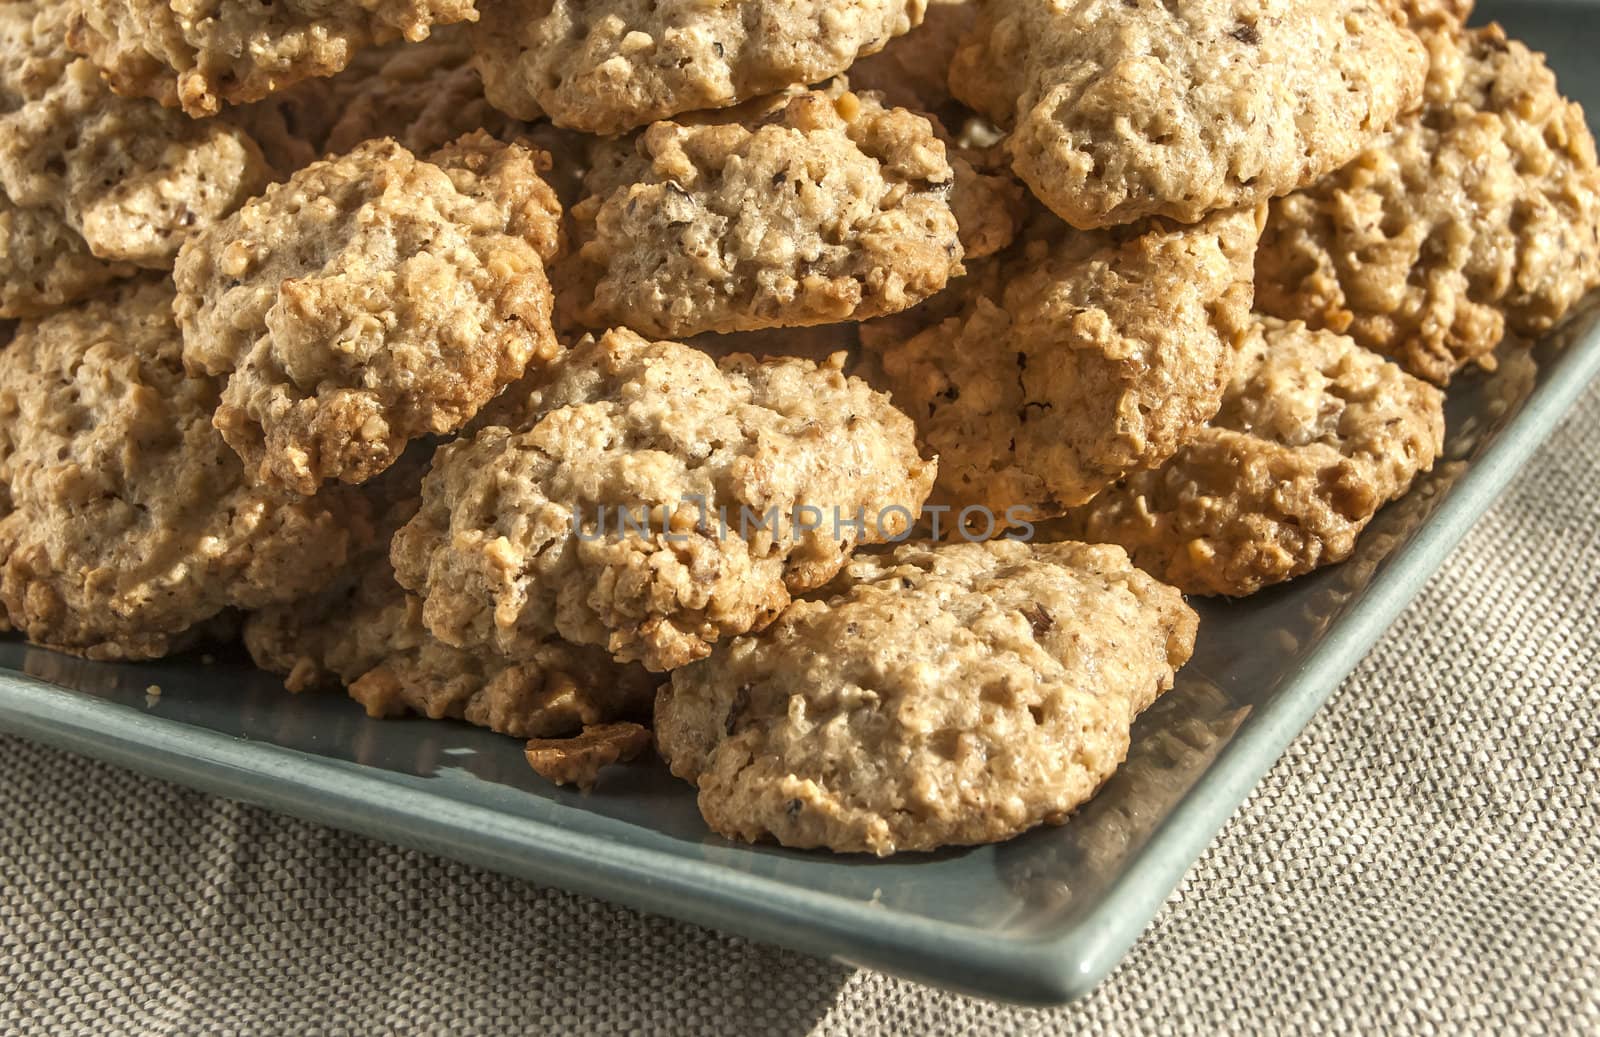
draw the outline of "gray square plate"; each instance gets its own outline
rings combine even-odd
[[[537,881],[976,994],[1025,1002],[1056,1003],[1084,994],[1111,970],[1236,806],[1543,439],[1600,367],[1600,308],[1592,304],[1532,352],[1509,351],[1495,375],[1465,377],[1449,396],[1447,457],[1411,495],[1378,516],[1351,562],[1243,602],[1204,604],[1199,650],[1176,688],[1139,721],[1130,760],[1102,793],[1065,827],[1037,831],[1005,845],[879,862],[738,845],[707,835],[688,789],[657,767],[623,769],[587,797],[554,789],[528,771],[517,743],[456,724],[368,720],[354,703],[336,695],[293,697],[240,661],[187,658],[136,666],[93,664],[0,640],[0,728],[217,793]],[[1570,94],[1600,102],[1600,74],[1590,57],[1600,30],[1600,7],[1532,3],[1492,8],[1514,34],[1550,51]]]

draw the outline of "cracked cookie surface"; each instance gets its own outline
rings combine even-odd
[[[38,278],[39,264],[53,254],[53,273],[45,285],[29,289],[35,310],[75,301],[110,280],[131,276],[132,268],[169,269],[184,238],[233,211],[267,182],[268,169],[255,142],[240,128],[219,122],[197,123],[148,101],[117,97],[106,87],[90,63],[66,50],[66,15],[62,5],[14,0],[0,4],[0,188],[11,208],[7,255],[0,262],[7,281]]]
[[[887,41],[921,23],[926,0],[786,0],[780,3],[740,0],[711,4],[696,0],[500,0],[486,7],[474,34],[478,63],[490,101],[500,110],[525,121],[548,115],[558,126],[611,136],[686,112],[725,107],[791,86],[818,83],[846,70],[859,56],[880,50]]]
[[[862,333],[897,404],[917,422],[921,442],[940,459],[935,503],[956,508],[983,507],[1001,524],[1013,508],[1044,518],[1081,503],[1131,470],[1159,465],[1216,412],[1225,380],[1228,350],[1250,328],[1251,260],[1263,213],[1251,210],[1213,215],[1195,226],[1153,222],[1112,232],[1062,231],[1027,242],[975,272],[930,304],[932,323],[912,333],[895,321]],[[940,313],[965,300],[953,315]]]
[[[1600,278],[1600,176],[1594,143],[1580,106],[1564,99],[1543,59],[1493,25],[1459,34],[1447,28],[1424,32],[1431,60],[1424,107],[1344,168],[1273,204],[1258,263],[1258,307],[1265,312],[1342,332],[1366,347],[1394,358],[1412,374],[1443,384],[1468,363],[1493,367],[1492,352],[1507,330],[1533,337],[1550,329]]]
[[[717,639],[763,626],[796,594],[830,580],[857,545],[900,535],[911,523],[932,482],[934,466],[918,457],[911,423],[862,382],[844,377],[835,363],[729,357],[719,363],[688,345],[645,340],[621,329],[584,342],[524,388],[521,413],[502,399],[490,414],[503,422],[441,449],[424,487],[423,509],[394,539],[393,560],[401,583],[422,596],[428,627],[449,645],[489,645],[514,656],[520,644],[557,635],[575,643],[604,646],[618,658],[663,671],[704,655]],[[833,508],[848,518],[862,517],[862,529],[831,525]]]
[[[416,155],[428,154],[479,128],[504,141],[516,138],[528,128],[488,106],[479,75],[471,64],[471,50],[464,26],[447,26],[432,33],[426,41],[396,43],[362,50],[344,71],[329,78],[304,81],[261,101],[229,110],[226,116],[249,129],[284,177],[328,154],[343,154],[369,140],[388,136]]]
[[[420,505],[421,466],[412,473],[387,472],[380,482],[400,485],[378,486],[379,530],[371,546],[352,562],[340,586],[311,598],[253,613],[245,622],[244,641],[258,667],[284,675],[290,691],[304,691],[336,679],[374,718],[413,714],[435,719],[455,718],[517,738],[554,738],[648,711],[657,681],[640,667],[617,664],[600,648],[574,646],[556,639],[526,645],[515,660],[483,649],[469,652],[447,646],[431,635],[422,619],[422,602],[397,584],[388,556],[392,533],[413,516]]]
[[[1119,547],[993,541],[981,544],[905,545],[890,554],[860,556],[813,598],[795,602],[765,631],[724,643],[708,658],[675,672],[657,698],[655,734],[674,774],[697,785],[700,810],[713,830],[731,838],[881,855],[999,841],[1044,823],[1059,823],[1092,795],[1126,757],[1132,720],[1166,690],[1193,650],[1197,619],[1178,592],[1133,567]]]
[[[1158,214],[1192,222],[1209,211],[1251,205],[1301,186],[1342,165],[1419,100],[1426,63],[1422,46],[1387,0],[1336,0],[1325,4],[1292,0],[1204,0],[1180,4],[1140,0],[990,0],[954,60],[949,83],[959,98],[1012,131],[1007,143],[1016,171],[1040,199],[1071,225],[1090,229]]]
[[[573,293],[583,323],[598,328],[621,324],[647,335],[679,337],[856,320],[902,310],[941,290],[962,269],[959,227],[949,201],[955,175],[927,119],[852,94],[806,91],[751,125],[703,117],[692,123],[661,122],[610,147],[585,180],[588,197],[574,208]]]
[[[1101,494],[1041,536],[1058,535],[1123,545],[1138,565],[1188,593],[1240,597],[1349,557],[1361,532],[1382,505],[1405,494],[1418,474],[1430,469],[1443,448],[1443,394],[1344,336],[1269,319],[1237,352],[1232,377],[1217,417],[1160,469],[1136,473]]]
[[[81,237],[58,212],[48,208],[17,207],[4,193],[0,193],[0,318],[37,317],[97,293],[111,283],[136,275],[138,268],[131,264],[111,262],[94,257]]]
[[[143,281],[19,328],[15,339],[0,355],[0,480],[9,490],[9,511],[0,522],[0,596],[14,626],[37,644],[100,659],[137,659],[161,656],[183,642],[189,631],[226,609],[260,607],[318,591],[342,563],[364,519],[355,503],[340,494],[304,500],[250,486],[241,465],[210,423],[220,387],[212,380],[185,375],[168,283]]]
[[[367,142],[349,154],[309,166],[186,245],[176,271],[186,361],[196,370],[228,378],[216,423],[258,479],[310,494],[329,478],[360,483],[389,467],[413,438],[456,431],[529,365],[545,363],[560,350],[550,326],[552,302],[543,264],[560,249],[559,203],[539,175],[544,155],[479,134],[465,137],[423,161],[390,140]]]
[[[476,19],[475,0],[354,0],[334,4],[323,0],[278,0],[272,3],[242,0],[71,0],[63,6],[72,11],[72,46],[95,62],[115,91],[126,96],[150,98],[195,117],[215,115],[227,104],[255,101],[302,80],[333,75],[346,67],[358,51],[372,44],[403,38],[414,42],[426,39],[432,27]]]

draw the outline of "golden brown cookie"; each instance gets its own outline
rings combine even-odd
[[[343,156],[311,165],[187,244],[176,270],[186,361],[196,371],[228,378],[216,422],[256,479],[310,493],[330,478],[359,484],[387,468],[413,439],[456,431],[529,365],[546,363],[559,349],[550,325],[552,301],[543,266],[560,249],[559,203],[539,175],[545,156],[521,146],[500,144],[480,132],[421,160],[391,140],[372,141]]]
[[[423,597],[425,622],[442,641],[459,647],[491,646],[508,655],[557,635],[575,643],[605,646],[616,658],[664,671],[704,655],[718,639],[764,626],[796,594],[830,580],[857,544],[879,542],[908,529],[929,489],[935,467],[917,455],[911,423],[863,383],[845,377],[835,363],[730,357],[719,363],[694,348],[618,330],[582,344],[522,389],[521,411],[499,400],[491,413],[504,422],[441,449],[425,484],[423,509],[394,539],[393,558],[400,583]]]
[[[846,92],[834,93],[802,92],[756,124],[699,119],[692,123],[660,122],[598,159],[585,182],[589,197],[575,206],[574,301],[584,325],[596,328],[624,325],[647,335],[678,337],[858,320],[904,309],[937,292],[962,269],[958,224],[949,201],[955,175],[927,119]]]
[[[67,0],[62,6],[72,11],[71,46],[93,60],[119,95],[151,98],[198,118],[218,113],[224,104],[256,101],[305,79],[334,75],[346,67],[360,48],[401,38],[414,42],[426,39],[432,27],[476,19],[475,0],[273,0]]]
[[[147,101],[118,98],[103,84],[92,64],[66,51],[66,14],[62,5],[27,0],[0,3],[0,192],[8,218],[6,255],[0,257],[0,272],[9,288],[15,313],[40,312],[84,297],[110,281],[130,276],[134,266],[169,270],[184,237],[230,213],[266,183],[268,171],[257,145],[239,127],[217,122],[196,123]]]
[[[9,511],[0,522],[0,596],[14,626],[35,643],[103,660],[159,657],[183,642],[190,630],[229,608],[258,608],[318,591],[331,579],[366,526],[362,511],[344,494],[302,500],[249,485],[241,466],[211,424],[220,388],[215,381],[184,374],[169,282],[141,281],[21,328],[0,356],[0,483],[9,489]]]
[[[674,774],[697,785],[700,810],[713,830],[730,838],[885,855],[1007,839],[1042,823],[1059,823],[1095,792],[1126,756],[1133,719],[1168,689],[1193,650],[1197,619],[1178,592],[1139,572],[1116,547],[995,541],[939,546],[906,545],[889,554],[856,557],[836,582],[788,608],[767,630],[720,645],[711,657],[675,672],[656,700],[656,739]]]
[[[57,211],[49,208],[25,208],[16,205],[0,192],[0,318],[37,317],[94,294],[114,282],[135,275],[137,266],[103,260],[92,255],[82,238]]]
[[[1475,5],[1474,0],[1402,0],[1400,6],[1412,28],[1418,31],[1443,28],[1460,30],[1470,18]]]
[[[949,205],[956,218],[964,260],[975,260],[998,253],[1010,245],[1022,231],[1035,208],[1026,189],[1002,163],[996,149],[983,150],[953,147],[948,152],[953,174]]]
[[[1190,594],[1243,596],[1349,557],[1362,530],[1382,505],[1405,494],[1418,474],[1430,470],[1443,448],[1443,394],[1343,336],[1269,319],[1239,350],[1218,417],[1160,469],[1134,473],[1061,521],[1037,532],[1125,546],[1139,566]]]
[[[988,508],[974,523],[982,529],[1062,513],[1133,470],[1159,465],[1215,413],[1222,396],[1228,350],[1250,327],[1251,260],[1263,212],[1248,210],[1214,215],[1193,226],[1156,221],[1110,232],[1061,231],[1031,241],[980,268],[930,305],[920,331],[894,321],[862,331],[897,405],[915,419],[924,449],[940,457],[935,503],[955,509]],[[942,308],[965,299],[954,315],[941,316]]]
[[[787,0],[781,3],[745,0],[498,0],[485,6],[474,34],[478,63],[492,105],[517,118],[530,121],[547,114],[557,125],[596,134],[614,135],[686,112],[726,107],[792,86],[819,83],[847,69],[859,56],[880,50],[888,40],[920,23],[927,0]]]
[[[434,719],[454,718],[518,738],[554,738],[578,733],[583,727],[647,713],[657,681],[639,667],[616,664],[602,649],[572,646],[556,639],[531,645],[514,660],[485,650],[467,652],[445,645],[431,635],[422,621],[422,603],[396,583],[388,555],[392,533],[417,512],[425,463],[386,472],[368,493],[382,513],[372,545],[353,561],[339,585],[315,597],[252,613],[244,625],[244,641],[258,667],[284,675],[289,690],[302,691],[336,680],[375,718],[411,713]]]
[[[369,140],[388,136],[416,155],[428,154],[479,128],[499,139],[510,141],[528,128],[493,109],[485,101],[480,77],[470,63],[471,50],[464,26],[448,26],[435,31],[420,44],[403,41],[360,51],[345,70],[329,78],[306,80],[261,101],[227,110],[226,117],[247,127],[284,178],[327,154],[342,154]]]
[[[1422,47],[1389,0],[1193,0],[1180,4],[1141,0],[989,0],[955,58],[949,82],[956,96],[1012,131],[1007,143],[1016,171],[1042,201],[1074,227],[1097,228],[1159,214],[1191,223],[1210,211],[1252,205],[1293,190],[1346,163],[1420,99],[1426,61]]]
[[[1600,177],[1595,146],[1580,106],[1564,99],[1543,59],[1493,25],[1461,34],[1449,28],[1423,32],[1431,59],[1425,106],[1341,170],[1273,204],[1257,267],[1258,307],[1265,312],[1346,333],[1362,345],[1394,358],[1411,373],[1443,385],[1466,364],[1493,367],[1493,350],[1507,330],[1530,337],[1548,330],[1600,280]]]

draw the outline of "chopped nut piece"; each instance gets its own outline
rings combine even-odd
[[[635,759],[649,747],[652,737],[648,729],[636,723],[619,722],[583,728],[582,734],[566,739],[534,739],[527,743],[525,753],[529,764],[536,773],[557,785],[577,785],[582,791],[589,791],[596,783],[600,770],[610,765]]]

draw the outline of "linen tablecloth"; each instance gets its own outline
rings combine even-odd
[[[1600,387],[1596,387],[1273,770],[1178,889],[1123,966],[1084,1003],[1048,1012],[987,1003],[564,894],[183,789],[11,738],[0,742],[0,1033],[645,1033],[1296,1032],[1600,1031]]]

